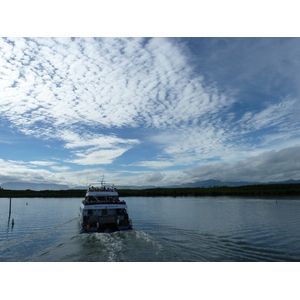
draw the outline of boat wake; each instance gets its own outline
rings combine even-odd
[[[35,261],[36,258],[42,255],[46,252],[48,252],[54,247],[47,248],[47,238],[51,239],[52,236],[56,236],[58,230],[70,223],[74,222],[78,220],[77,217],[53,226],[47,228],[43,228],[39,230],[36,230],[32,233],[27,234],[23,235],[24,230],[17,233],[16,237],[11,237],[5,240],[0,242],[0,260],[5,261]],[[35,253],[31,256],[26,255],[26,249],[31,247],[35,248]],[[9,253],[10,253],[13,248],[15,253],[18,248],[18,257],[10,257]],[[27,230],[32,230],[32,228],[28,228]],[[34,247],[33,245],[39,245]]]
[[[130,231],[122,231],[110,233],[102,233],[78,234],[71,237],[67,240],[52,247],[45,248],[41,254],[33,256],[28,259],[30,261],[49,261],[72,262],[122,262],[159,261],[158,257],[163,251],[162,245],[156,241],[155,237],[148,233],[141,231],[132,230]]]

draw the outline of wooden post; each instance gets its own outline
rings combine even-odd
[[[9,219],[11,215],[11,199],[10,197],[9,210]]]

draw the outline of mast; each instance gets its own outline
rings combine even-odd
[[[104,173],[101,181],[101,186],[103,186],[105,182],[104,179]]]

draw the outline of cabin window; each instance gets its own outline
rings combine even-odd
[[[93,214],[93,210],[92,209],[88,209],[88,215],[92,215]]]
[[[107,214],[107,209],[102,209],[102,216],[106,216]]]
[[[114,209],[109,209],[108,211],[108,215],[115,215],[116,214],[116,210]]]

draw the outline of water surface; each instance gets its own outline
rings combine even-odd
[[[95,261],[158,262],[245,261],[300,261],[300,233],[299,229],[300,201],[293,199],[257,199],[226,197],[148,197],[130,197],[125,199],[129,208],[129,213],[133,223],[133,230],[124,232],[79,234],[78,217],[78,210],[81,199],[75,198],[26,198],[12,199],[12,217],[8,220],[9,199],[0,198],[0,261]],[[10,223],[14,218],[14,226]]]

